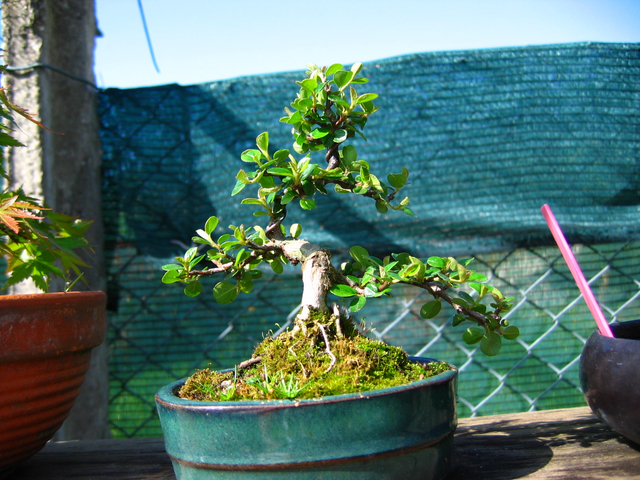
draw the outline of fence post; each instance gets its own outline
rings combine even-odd
[[[106,290],[103,256],[103,235],[101,201],[101,154],[97,110],[97,92],[94,86],[93,61],[94,39],[97,31],[94,0],[8,0],[2,2],[3,62],[12,67],[30,67],[5,72],[3,86],[11,85],[9,95],[15,103],[27,109],[51,129],[64,135],[53,134],[18,118],[17,138],[27,147],[11,149],[7,155],[7,164],[12,185],[23,185],[25,192],[41,199],[55,211],[95,221],[89,232],[89,239],[96,253],[85,258],[92,268],[86,271],[85,276],[92,290]],[[56,439],[108,438],[108,385],[107,348],[105,344],[93,352],[92,364],[79,398],[70,416],[57,435]],[[11,293],[28,293],[31,287],[26,285]],[[59,290],[64,286],[56,285],[53,290]]]

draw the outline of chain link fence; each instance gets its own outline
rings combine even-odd
[[[381,95],[381,113],[367,125],[371,142],[356,145],[376,170],[395,172],[407,165],[414,181],[406,190],[418,219],[389,214],[381,217],[365,199],[350,201],[334,193],[325,199],[328,208],[311,212],[294,211],[289,215],[305,227],[304,236],[333,250],[336,264],[344,259],[350,245],[358,244],[380,257],[389,252],[407,251],[416,256],[450,255],[475,258],[473,265],[506,295],[517,297],[517,304],[508,318],[522,330],[520,339],[504,342],[500,356],[489,358],[461,341],[463,326],[452,327],[450,311],[428,321],[418,316],[426,294],[407,288],[362,310],[371,335],[407,349],[408,353],[447,361],[459,367],[459,413],[461,417],[585,405],[578,379],[578,359],[584,343],[596,326],[538,210],[543,203],[551,203],[606,317],[612,322],[640,318],[640,187],[638,119],[640,48],[636,45],[579,44],[415,55],[365,65],[365,74]],[[182,252],[209,215],[217,215],[224,224],[253,224],[253,218],[228,196],[240,163],[239,153],[254,146],[255,136],[269,129],[274,146],[291,143],[275,117],[290,100],[291,86],[301,72],[250,77],[187,87],[173,85],[145,89],[107,90],[100,93],[101,135],[104,149],[103,198],[107,261],[110,363],[110,422],[114,437],[161,436],[153,396],[161,386],[190,374],[195,368],[228,368],[249,357],[262,336],[285,327],[302,296],[299,272],[293,268],[278,276],[268,271],[251,295],[242,295],[231,305],[218,305],[208,293],[189,299],[178,285],[162,285],[160,267]]]
[[[459,413],[460,417],[579,406],[585,405],[578,378],[578,361],[583,344],[594,329],[595,323],[556,247],[540,247],[478,256],[475,260],[476,269],[490,274],[492,282],[506,294],[517,296],[517,304],[508,317],[521,328],[522,334],[516,341],[505,342],[499,357],[488,357],[461,341],[461,327],[453,328],[450,314],[443,313],[431,320],[423,320],[418,313],[426,295],[413,289],[377,302],[364,319],[375,337],[405,348],[411,354],[445,360],[459,367]],[[110,420],[114,436],[161,436],[153,395],[160,386],[188,375],[196,368],[229,368],[250,356],[253,348],[265,332],[283,329],[296,310],[300,287],[298,274],[267,276],[253,295],[241,297],[231,306],[220,306],[209,296],[185,298],[180,288],[160,284],[158,264],[130,249],[120,251],[110,282],[116,282],[121,293],[119,312],[111,313],[108,335],[111,352],[110,372],[111,378]],[[576,245],[574,251],[607,318],[612,321],[640,319],[640,241],[622,244]]]

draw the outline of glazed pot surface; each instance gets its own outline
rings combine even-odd
[[[230,479],[402,479],[437,479],[445,476],[449,466],[454,431],[456,426],[456,391],[457,373],[456,369],[412,384],[375,391],[296,401],[199,402],[180,399],[175,394],[185,380],[175,382],[161,389],[155,397],[168,452],[179,480]]]
[[[640,320],[611,324],[613,338],[603,336],[596,330],[586,342],[580,361],[580,379],[586,401],[594,413],[615,431],[636,443],[640,444]]]

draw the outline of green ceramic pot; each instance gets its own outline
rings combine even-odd
[[[185,379],[173,383],[161,389],[155,396],[165,441],[165,448],[172,459],[177,480],[231,479],[314,479],[439,479],[445,476],[449,468],[454,430],[457,424],[456,407],[457,369],[430,378],[403,386],[367,392],[296,401],[281,400],[271,401],[205,402],[185,400],[175,396]],[[425,363],[431,359],[412,358]]]

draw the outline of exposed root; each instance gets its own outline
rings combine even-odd
[[[324,373],[327,374],[332,370],[335,365],[337,360],[335,356],[332,352],[330,346],[329,340],[324,325],[318,322],[316,323],[320,330],[323,336],[325,343],[325,351],[330,358],[331,358],[331,362],[329,366]],[[339,324],[339,321],[336,323]]]
[[[334,303],[333,302],[332,307],[333,312],[332,319],[334,320],[336,327],[336,336],[339,338],[344,338],[341,325],[341,313],[338,304]]]
[[[261,362],[262,358],[261,356],[257,356],[250,359],[248,359],[242,362],[236,366],[236,369],[239,370],[245,369],[251,366]]]

